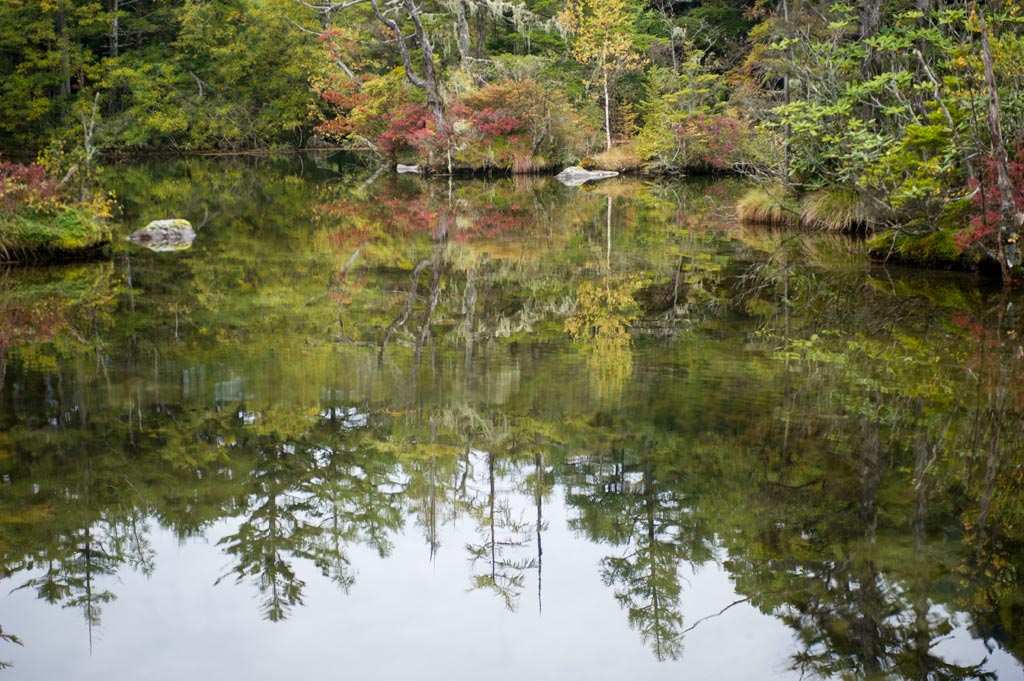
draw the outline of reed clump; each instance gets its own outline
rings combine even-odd
[[[873,222],[873,216],[865,201],[854,191],[842,188],[826,188],[807,194],[800,200],[800,224],[806,228],[834,232],[854,232],[867,231]]]
[[[800,226],[800,214],[797,206],[793,204],[792,199],[785,199],[781,187],[776,191],[757,187],[747,192],[737,203],[737,215],[741,223],[779,228],[791,228]]]
[[[786,192],[780,187],[766,189],[758,187],[747,192],[737,204],[737,216],[742,223],[782,228],[848,233],[871,231],[875,220],[868,204],[854,191],[841,188],[830,188],[818,190],[798,197]]]
[[[639,170],[643,165],[643,160],[640,156],[634,143],[630,142],[625,144],[617,145],[608,150],[588,156],[580,162],[580,166],[589,170],[605,170],[621,172],[627,172]]]

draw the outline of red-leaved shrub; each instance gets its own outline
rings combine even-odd
[[[0,212],[11,213],[22,207],[41,207],[57,203],[58,183],[49,178],[44,167],[35,164],[23,165],[0,160]]]
[[[970,182],[968,187],[973,193],[972,206],[975,214],[970,221],[970,226],[956,234],[955,241],[958,248],[963,250],[976,243],[991,241],[998,237],[1000,214],[1000,199],[997,181],[998,175],[998,168],[994,159],[989,157],[984,161],[982,186],[979,190],[977,180]],[[1013,186],[1013,197],[1017,213],[1024,211],[1024,161],[1016,160],[1009,163],[1010,180]],[[1018,159],[1024,158],[1024,148],[1018,147],[1015,153]]]

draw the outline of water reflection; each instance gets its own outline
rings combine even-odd
[[[301,618],[313,585],[308,565],[340,595],[359,590],[367,553],[387,559],[413,536],[424,564],[457,553],[465,570],[444,577],[512,612],[544,611],[546,566],[565,557],[564,528],[599,551],[597,563],[577,565],[579,579],[599,579],[625,630],[661,661],[688,662],[687,638],[750,605],[790,629],[795,643],[784,665],[797,674],[831,678],[996,678],[987,651],[1024,655],[1021,511],[1024,498],[1019,300],[957,282],[875,271],[859,264],[853,243],[736,231],[728,220],[727,185],[621,185],[595,192],[570,191],[548,182],[426,183],[418,179],[313,181],[284,163],[261,167],[190,160],[171,170],[118,169],[127,225],[166,214],[200,210],[210,216],[190,251],[173,254],[123,251],[109,264],[49,273],[9,272],[3,281],[0,308],[14,311],[0,343],[0,567],[9,587],[82,613],[91,632],[115,603],[123,576],[159,572],[158,535],[211,542],[224,558],[218,589],[234,583],[257,594],[257,614],[275,623]],[[710,612],[686,617],[694,593],[685,575],[702,570],[723,570],[735,591]],[[965,636],[981,642],[966,655],[943,647]],[[25,654],[45,655],[46,642],[28,641]]]

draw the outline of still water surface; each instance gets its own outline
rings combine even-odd
[[[868,266],[858,243],[828,236],[803,237],[739,228],[731,218],[739,183],[613,181],[581,191],[546,180],[428,181],[341,169],[322,158],[185,160],[111,167],[103,181],[119,196],[121,236],[159,217],[186,217],[200,228],[190,249],[160,253],[118,242],[112,262],[2,273],[0,351],[0,626],[20,642],[0,640],[3,674],[20,679],[336,678],[527,679],[1024,678],[1024,439],[1020,297],[983,288],[970,276],[913,273]]]

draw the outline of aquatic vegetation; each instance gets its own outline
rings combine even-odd
[[[821,189],[798,197],[777,185],[771,189],[756,187],[749,190],[737,203],[737,216],[742,223],[778,227],[791,227],[809,231],[852,232],[872,231],[876,219],[873,212],[866,204],[864,199],[855,192],[842,188]]]
[[[42,261],[85,256],[109,243],[111,229],[89,213],[77,208],[63,207],[41,212],[33,210],[20,211],[2,218],[3,224],[0,234],[0,259],[7,262]]]

